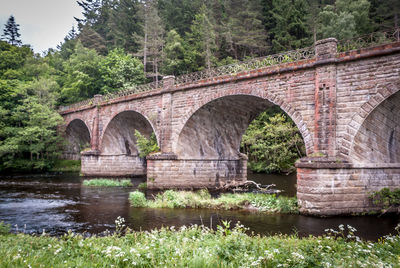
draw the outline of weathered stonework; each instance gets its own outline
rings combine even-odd
[[[246,161],[239,152],[240,140],[249,123],[262,111],[273,105],[278,105],[291,117],[299,129],[304,141],[308,158],[298,163],[298,197],[303,213],[325,215],[364,212],[375,209],[367,198],[370,192],[385,187],[399,187],[400,161],[400,110],[400,42],[342,53],[338,53],[335,38],[316,42],[314,58],[200,80],[179,84],[175,83],[174,77],[164,77],[163,88],[133,94],[106,101],[99,97],[84,106],[62,112],[67,128],[73,154],[77,155],[77,149],[84,140],[90,140],[91,151],[82,154],[82,173],[89,175],[137,175],[147,173],[149,188],[189,188],[212,187],[229,180],[244,180],[246,176]],[[147,171],[139,159],[134,157],[137,153],[136,140],[133,134],[136,129],[148,136],[154,130],[162,153],[147,158]]]
[[[369,197],[372,192],[380,190],[385,187],[394,188],[400,188],[400,164],[362,165],[356,166],[334,162],[331,166],[327,163],[321,163],[310,160],[313,163],[298,163],[297,167],[297,195],[302,214],[325,215],[349,214],[369,212],[378,212],[381,208],[374,205]]]
[[[108,176],[127,177],[142,176],[146,175],[146,164],[145,159],[141,159],[136,155],[101,155],[91,152],[83,152],[81,159],[81,172],[83,176],[87,176],[108,177]]]
[[[149,189],[167,189],[171,188],[186,189],[214,188],[233,181],[245,181],[247,178],[247,160],[246,156],[242,156],[242,158],[238,160],[231,160],[203,159],[199,160],[183,159],[179,159],[174,155],[154,155],[147,158],[147,185]]]

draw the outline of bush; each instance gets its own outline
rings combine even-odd
[[[223,209],[227,210],[234,209],[247,209],[250,205],[262,211],[269,212],[292,213],[298,213],[297,198],[281,196],[277,197],[275,195],[265,194],[246,193],[224,194],[217,198],[212,198],[209,192],[206,189],[195,192],[187,191],[180,191],[168,190],[155,196],[154,200],[150,200],[140,203],[142,207],[161,208],[202,208]]]
[[[143,193],[139,191],[134,191],[129,194],[129,198],[130,202],[133,207],[146,207],[147,205],[147,201],[144,193]]]
[[[144,191],[147,189],[147,183],[145,182],[143,182],[138,185],[138,189]]]
[[[10,232],[11,228],[9,224],[5,224],[5,223],[1,221],[0,224],[0,235],[5,234],[11,233]]]
[[[158,144],[157,145],[157,140],[155,135],[154,132],[151,134],[149,139],[148,139],[137,130],[135,130],[135,134],[134,134],[137,139],[137,144],[139,152],[139,157],[143,158],[150,154],[150,153],[159,151],[160,150]]]
[[[375,205],[380,205],[384,207],[384,208],[388,208],[394,206],[400,206],[400,189],[397,189],[391,190],[388,188],[384,188],[379,191],[375,192],[370,195],[370,197]]]

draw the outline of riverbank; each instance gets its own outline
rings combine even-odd
[[[202,190],[194,192],[190,191],[182,191],[169,190],[156,195],[153,200],[147,200],[143,192],[137,191],[131,192],[129,196],[130,203],[134,207],[163,208],[202,208],[215,209],[232,210],[236,209],[257,210],[270,213],[290,213],[294,214],[298,213],[297,199],[295,197],[277,196],[273,194],[240,193],[231,194],[229,193],[221,194],[218,198],[213,198],[207,190]]]
[[[239,225],[232,229],[228,228],[230,224],[225,222],[225,226],[219,226],[216,231],[200,226],[182,227],[178,230],[172,227],[144,232],[127,231],[123,236],[116,234],[103,237],[94,237],[84,238],[80,235],[70,233],[58,238],[45,235],[35,236],[20,234],[10,234],[0,233],[0,267],[76,267],[139,267],[391,267],[399,265],[400,245],[400,235],[386,236],[378,242],[372,242],[362,241],[354,235],[353,227],[339,226],[338,230],[328,230],[328,234],[318,237],[299,238],[295,235],[279,235],[267,237],[247,235],[244,227]],[[121,218],[117,226],[118,232],[124,228]]]

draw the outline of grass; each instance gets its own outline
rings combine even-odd
[[[207,190],[201,190],[196,192],[167,190],[164,193],[156,195],[154,200],[146,200],[143,194],[138,191],[131,192],[129,198],[132,206],[137,207],[164,208],[202,208],[223,209],[227,210],[236,209],[244,209],[255,208],[261,211],[273,213],[273,212],[288,213],[298,213],[297,198],[281,196],[277,197],[275,195],[265,194],[246,193],[228,194],[223,194],[217,198],[212,198],[210,194]]]
[[[128,187],[132,186],[131,180],[129,179],[116,180],[112,179],[108,179],[100,178],[102,179],[98,179],[84,180],[82,185],[87,186],[106,187]]]
[[[143,182],[138,185],[138,189],[143,191],[147,189],[147,183],[145,182]]]
[[[55,161],[54,165],[50,170],[50,171],[55,172],[79,172],[81,168],[81,161],[79,160],[64,160],[60,159]]]
[[[212,230],[202,226],[181,227],[178,231],[172,227],[149,231],[134,232],[128,230],[122,237],[119,232],[103,237],[91,237],[87,238],[70,232],[62,237],[51,237],[46,235],[34,236],[23,234],[0,234],[0,267],[398,267],[400,263],[399,259],[400,251],[400,235],[382,237],[378,242],[361,241],[354,235],[354,231],[349,227],[339,226],[339,231],[330,230],[325,236],[301,238],[295,235],[279,235],[267,237],[247,235],[245,227],[237,225],[233,228],[229,228],[229,223],[225,222],[223,226],[218,226],[218,230]],[[119,223],[124,224],[120,219]]]

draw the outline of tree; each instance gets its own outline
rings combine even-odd
[[[102,55],[106,55],[107,53],[106,40],[105,42],[104,38],[91,27],[87,25],[81,27],[81,31],[79,35],[78,34],[78,39],[80,40],[84,47],[91,49],[95,49],[98,53]]]
[[[319,34],[321,38],[325,38],[334,37],[340,40],[343,39],[349,39],[357,35],[354,17],[353,15],[347,12],[343,12],[337,13],[334,7],[330,5],[327,5],[320,14],[321,24],[319,28]]]
[[[60,80],[62,86],[61,91],[61,101],[64,103],[72,103],[93,97],[95,94],[99,94],[104,85],[100,68],[101,62],[103,57],[97,54],[95,50],[86,48],[79,42],[77,42],[73,53],[68,60],[63,62],[63,74]]]
[[[155,0],[148,0],[144,1],[142,6],[143,22],[142,35],[135,34],[135,38],[140,45],[138,55],[143,55],[144,71],[148,74],[146,75],[153,78],[153,80],[158,81],[159,73],[159,64],[162,59],[162,55],[164,43],[164,28],[160,18],[158,12],[157,4]],[[152,67],[152,72],[150,73],[148,69],[148,65]]]
[[[2,35],[2,39],[3,39],[12,45],[22,45],[22,43],[20,39],[19,40],[20,35],[18,31],[19,31],[19,24],[16,24],[14,16],[11,15],[8,20],[6,24]]]
[[[269,39],[271,40],[272,52],[276,53],[283,51],[301,48],[311,44],[311,35],[308,27],[307,26],[307,18],[308,6],[306,0],[273,0],[273,8],[270,13],[274,20],[274,27],[268,32],[274,37]]]
[[[107,93],[116,91],[121,88],[131,87],[135,85],[143,84],[145,81],[145,77],[143,69],[143,65],[140,60],[124,53],[123,49],[113,49],[107,56],[103,58],[100,64],[101,77],[105,85],[103,87],[101,91],[102,94],[107,94]]]
[[[195,16],[198,12],[204,1],[182,0],[158,0],[158,9],[160,12],[160,16],[167,31],[174,30],[181,36],[184,36],[186,32],[190,32],[190,27]]]
[[[303,141],[298,129],[295,125],[281,110],[269,109],[258,116],[250,125],[243,136],[241,145],[242,149],[247,155],[249,160],[248,163],[250,169],[257,172],[284,172],[293,171],[295,161],[305,155],[305,149]]]
[[[18,47],[1,41],[0,48],[0,96],[0,170],[9,169],[20,170],[43,169],[49,167],[61,150],[62,140],[57,134],[57,129],[63,120],[55,109],[55,103],[57,102],[59,87],[53,76],[54,70],[47,64],[46,59],[34,56],[31,50],[26,46]]]
[[[171,30],[167,35],[165,42],[163,61],[162,69],[163,73],[170,75],[179,75],[185,73],[187,69],[186,67],[185,56],[186,52],[185,51],[185,46],[184,41],[181,37],[175,30]]]
[[[196,15],[194,20],[191,26],[191,32],[187,33],[188,45],[188,51],[189,53],[185,56],[190,56],[191,65],[198,69],[206,68],[209,69],[215,64],[216,60],[215,56],[216,46],[214,25],[211,21],[210,15],[205,5],[203,5],[200,10],[199,14]]]
[[[375,28],[379,30],[388,30],[394,28],[398,28],[400,25],[400,1],[396,0],[370,0],[371,4],[370,15],[374,23]],[[400,33],[397,31],[397,39],[400,39]]]
[[[227,7],[228,19],[225,29],[226,35],[226,39],[234,56],[237,60],[239,58],[241,59],[247,56],[254,56],[262,52],[267,50],[267,45],[266,41],[267,37],[264,26],[262,22],[262,8],[260,0],[248,0],[244,1],[240,0],[231,0]]]
[[[368,33],[372,30],[372,23],[369,16],[370,3],[366,0],[337,0],[334,5],[327,5],[319,14],[321,25],[320,23],[319,32],[320,38],[334,37],[338,39],[349,39],[357,35],[360,35]]]
[[[140,7],[142,1],[134,0],[115,0],[113,1],[109,1],[108,6],[103,6],[103,14],[108,10],[107,20],[101,25],[105,27],[104,40],[106,40],[108,48],[112,49],[115,48],[123,48],[128,53],[136,53],[140,46],[134,36],[142,34]],[[104,20],[106,16],[104,15]],[[95,27],[100,27],[100,25]]]

